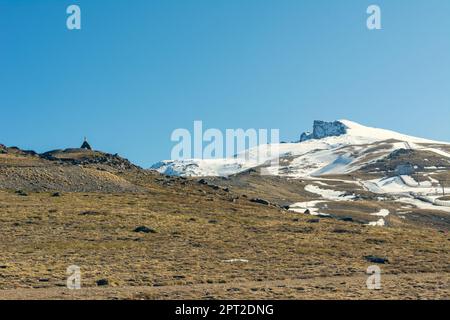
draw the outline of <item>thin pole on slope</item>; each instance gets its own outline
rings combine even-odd
[[[405,141],[405,145],[408,150],[412,150],[411,146],[408,141]]]
[[[442,195],[445,196],[445,184],[446,180],[442,180],[438,182],[440,183],[442,190]]]

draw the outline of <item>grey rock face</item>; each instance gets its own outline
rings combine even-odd
[[[302,134],[300,138],[300,142],[301,142],[313,139],[321,139],[326,137],[335,136],[339,136],[347,133],[347,127],[342,123],[338,121],[330,122],[315,120],[313,127],[313,133],[306,132]]]

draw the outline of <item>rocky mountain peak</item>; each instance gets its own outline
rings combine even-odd
[[[339,136],[347,133],[348,127],[339,121],[328,122],[319,120],[315,120],[313,126],[313,133],[307,132],[302,133],[300,138],[300,142],[301,142],[313,139],[321,139],[326,137],[335,136]]]

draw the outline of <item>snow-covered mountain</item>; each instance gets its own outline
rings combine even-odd
[[[275,145],[262,145],[245,151],[234,158],[218,159],[212,159],[166,160],[153,165],[152,169],[167,175],[189,176],[229,176],[253,168],[261,166],[268,166],[268,161],[279,156],[279,166],[267,168],[268,172],[272,174],[295,178],[350,173],[367,166],[387,157],[396,150],[416,150],[430,152],[446,158],[450,158],[450,143],[434,141],[406,135],[388,130],[364,126],[348,120],[341,120],[333,122],[315,121],[312,133],[303,133],[298,143],[283,143]],[[256,157],[255,155],[265,154],[270,147],[271,151],[270,156]]]

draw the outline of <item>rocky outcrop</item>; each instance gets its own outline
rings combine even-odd
[[[107,193],[140,192],[145,189],[126,180],[121,174],[143,170],[126,159],[122,158],[116,154],[111,154],[83,149],[76,149],[54,150],[40,155],[33,151],[22,150],[16,147],[6,147],[0,144],[0,189],[34,191],[39,192],[43,191],[60,192],[103,192]]]
[[[307,132],[303,133],[300,138],[300,142],[301,142],[313,139],[320,139],[333,136],[339,136],[347,133],[347,127],[342,123],[338,121],[329,122],[317,120],[315,120],[313,126],[313,133]]]
[[[84,149],[66,149],[64,150],[57,150],[44,153],[40,155],[41,158],[47,160],[52,161],[56,161],[62,163],[74,165],[105,165],[118,170],[127,170],[140,169],[139,167],[133,164],[128,160],[117,155]]]
[[[90,192],[113,193],[123,193],[127,192],[136,193],[144,191],[144,189],[119,176],[109,172],[80,166],[66,165],[47,165],[43,164],[38,166],[28,166],[24,167],[16,166],[0,165],[0,190],[21,190],[35,192]]]

